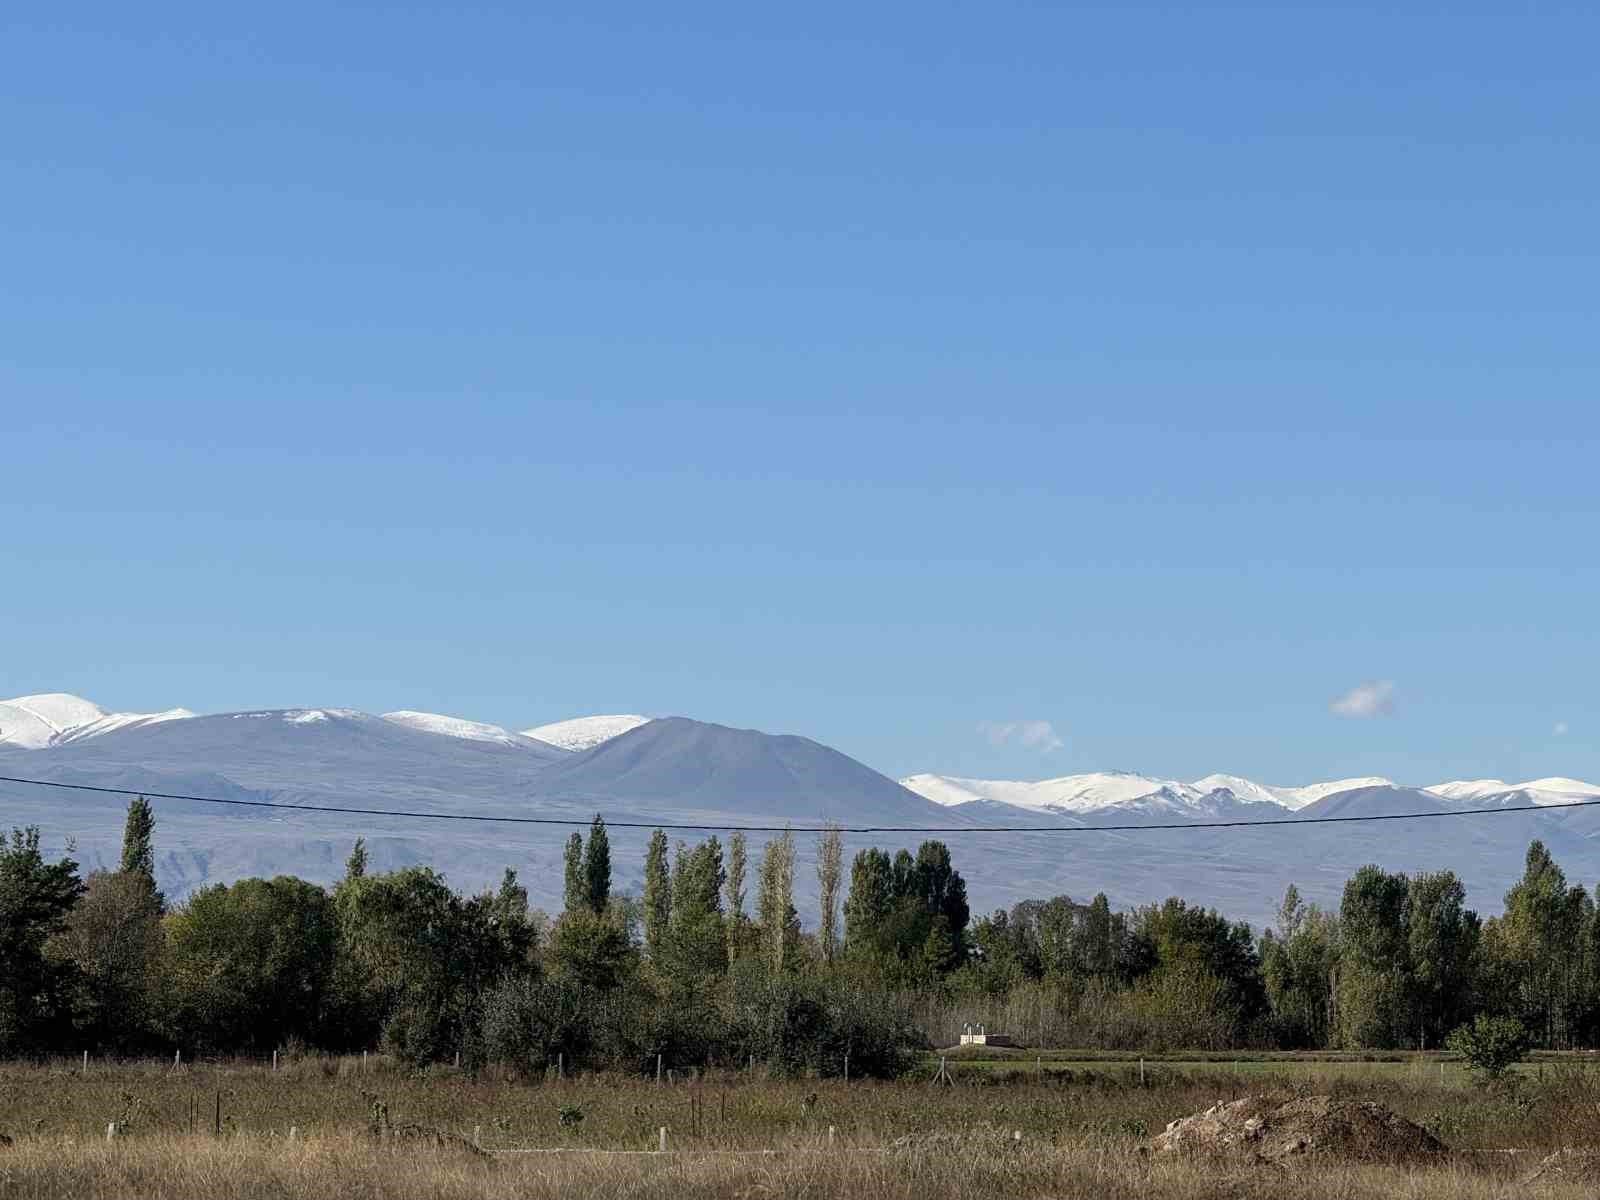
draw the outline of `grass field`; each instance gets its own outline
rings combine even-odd
[[[1137,1063],[1085,1056],[1052,1058],[1044,1078],[1007,1072],[1016,1063],[991,1054],[962,1060],[957,1084],[775,1081],[733,1074],[662,1086],[638,1079],[601,1076],[535,1085],[441,1069],[413,1073],[376,1060],[363,1072],[359,1059],[301,1059],[276,1072],[258,1065],[106,1065],[0,1066],[0,1129],[14,1141],[0,1150],[0,1197],[157,1196],[399,1197],[626,1195],[645,1197],[885,1196],[933,1200],[970,1195],[1205,1197],[1501,1196],[1544,1152],[1600,1139],[1600,1107],[1585,1071],[1554,1061],[1515,1091],[1491,1094],[1406,1063],[1358,1064],[1272,1058],[1235,1077],[1225,1062],[1147,1062],[1147,1084],[1137,1085]],[[1431,1128],[1461,1155],[1438,1167],[1404,1169],[1357,1163],[1308,1164],[1289,1172],[1150,1156],[1142,1148],[1168,1121],[1236,1094],[1266,1091],[1288,1094],[1316,1091],[1375,1099]],[[386,1106],[389,1120],[479,1137],[489,1156],[456,1145],[373,1137],[374,1102]],[[1575,1185],[1540,1189],[1540,1195],[1594,1194]],[[662,1125],[669,1128],[669,1155],[653,1154]]]

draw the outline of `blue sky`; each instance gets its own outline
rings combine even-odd
[[[85,5],[0,16],[0,465],[0,696],[69,689],[120,709],[333,705],[434,710],[518,727],[598,710],[673,713],[814,736],[885,770],[1030,777],[1112,767],[1189,777],[1221,769],[1280,784],[1369,772],[1408,780],[1600,774],[1596,530],[1600,514],[1595,113],[1600,19],[1589,6],[730,5]],[[1330,707],[1364,683],[1391,688],[1369,717]],[[1019,722],[1049,722],[1049,737],[997,736]]]

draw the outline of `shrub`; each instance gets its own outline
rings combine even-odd
[[[1531,1044],[1527,1033],[1520,1021],[1513,1017],[1480,1014],[1472,1022],[1457,1029],[1447,1039],[1447,1049],[1463,1058],[1474,1072],[1485,1080],[1499,1079],[1526,1054]]]

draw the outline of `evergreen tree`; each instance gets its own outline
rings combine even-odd
[[[121,855],[120,871],[139,877],[159,906],[164,908],[164,900],[156,885],[154,863],[153,836],[155,821],[152,807],[144,796],[138,796],[130,802],[127,811]]]
[[[841,831],[837,825],[830,823],[818,838],[816,868],[819,887],[820,919],[818,929],[818,936],[824,962],[830,964],[834,961],[838,948],[839,891],[842,880],[842,859],[843,847]]]
[[[583,850],[583,838],[576,830],[570,836],[565,846],[564,859],[564,911],[570,915],[588,906],[588,895],[584,871]]]
[[[658,828],[651,834],[645,860],[642,898],[645,945],[652,959],[664,958],[671,914],[671,890],[667,861],[668,841],[664,832]]]
[[[604,914],[609,901],[612,875],[608,836],[604,822],[600,815],[596,813],[591,826],[591,830],[583,861],[583,883],[585,900],[589,908],[597,914]]]

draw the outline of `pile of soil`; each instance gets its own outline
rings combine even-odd
[[[1363,1162],[1412,1163],[1437,1159],[1446,1153],[1446,1147],[1427,1130],[1375,1102],[1312,1096],[1284,1103],[1269,1097],[1251,1097],[1220,1104],[1170,1123],[1153,1141],[1154,1151],[1244,1155],[1258,1162],[1277,1163],[1296,1156],[1316,1154]]]

